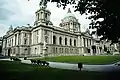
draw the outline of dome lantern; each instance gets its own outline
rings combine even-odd
[[[70,9],[71,8],[68,8],[67,15],[66,13],[65,17],[61,20],[60,27],[63,27],[66,31],[70,31],[75,32],[81,30],[79,29],[78,29],[80,25],[81,24],[77,21],[79,20],[75,18],[77,17],[74,16],[74,13],[73,15]]]

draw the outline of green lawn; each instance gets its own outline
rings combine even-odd
[[[75,63],[81,62],[85,64],[109,64],[114,63],[118,61],[120,61],[120,56],[61,56],[57,57],[53,57],[39,58],[35,58],[37,59],[49,61],[58,62],[62,62]]]
[[[83,72],[68,70],[56,69],[48,67],[43,67],[35,65],[25,64],[18,62],[1,61],[0,61],[0,78],[3,80],[117,80],[119,78],[120,80],[119,74],[120,72],[109,73],[105,73],[91,72]]]

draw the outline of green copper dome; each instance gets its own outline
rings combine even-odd
[[[62,22],[70,22],[70,21],[74,22],[78,22],[78,21],[74,15],[73,13],[72,15],[70,8],[69,8],[67,13],[64,18],[63,20],[62,18]]]

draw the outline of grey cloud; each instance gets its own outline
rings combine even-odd
[[[15,13],[13,13],[13,12],[9,10],[4,8],[0,8],[0,20],[6,20]]]
[[[12,16],[15,14],[17,13],[15,12],[20,12],[20,9],[19,9],[17,0],[0,0],[0,20],[7,20]]]
[[[0,7],[4,5],[5,4],[7,3],[3,0],[1,0],[0,3]]]

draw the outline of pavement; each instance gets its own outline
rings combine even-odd
[[[91,71],[104,72],[110,72],[113,71],[111,72],[116,71],[120,71],[120,66],[114,64],[100,65],[89,65],[83,64],[82,72],[83,71]],[[50,67],[55,68],[63,69],[74,70],[79,70],[78,65],[76,64],[67,63],[55,62],[48,62]],[[29,60],[25,60],[22,58],[20,58],[22,63],[31,64],[31,61]],[[10,59],[0,59],[0,60],[4,60],[11,61]],[[120,62],[119,61],[119,63],[120,63]]]

